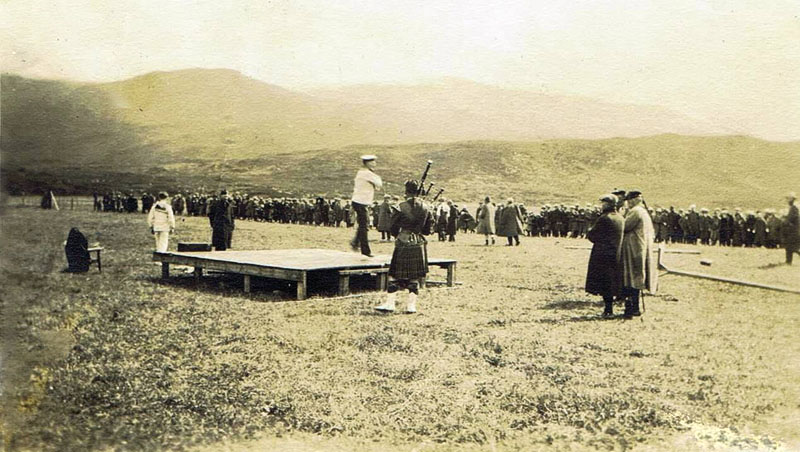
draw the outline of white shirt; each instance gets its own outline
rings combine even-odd
[[[148,216],[148,224],[157,232],[169,231],[175,228],[175,221],[172,207],[165,201],[157,201],[152,207]]]
[[[364,167],[363,169],[359,170],[355,178],[354,191],[352,197],[352,201],[360,204],[369,205],[373,204],[375,189],[380,189],[382,186],[382,181],[379,175]]]

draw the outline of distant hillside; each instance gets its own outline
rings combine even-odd
[[[590,139],[617,137],[632,137],[671,133],[686,135],[720,135],[730,133],[722,127],[683,116],[662,107],[609,103],[581,97],[544,94],[529,91],[501,88],[455,78],[447,78],[421,85],[363,85],[311,90],[309,94],[350,105],[350,115],[365,123],[372,123],[378,130],[389,122],[396,136],[392,137],[394,142],[427,142],[458,141],[468,139],[517,140],[533,140],[553,138]]]
[[[1,76],[3,123],[1,145],[6,164],[38,165],[140,161],[176,161],[188,158],[219,159],[255,158],[283,152],[363,144],[384,145],[473,140],[536,140],[554,138],[594,138],[647,136],[664,133],[692,135],[723,134],[725,130],[677,115],[662,108],[605,103],[583,98],[546,95],[523,91],[502,89],[457,79],[446,79],[436,83],[413,86],[356,86],[299,93],[249,78],[230,70],[193,69],[170,72],[158,72],[108,84],[70,83],[26,79],[8,74]]]
[[[418,176],[428,158],[435,162],[430,179],[446,189],[446,196],[473,201],[488,194],[501,197],[514,196],[533,203],[590,200],[614,187],[642,188],[651,203],[696,203],[712,206],[778,206],[785,191],[799,191],[800,142],[778,143],[737,136],[689,136],[659,133],[669,129],[702,135],[719,131],[658,108],[605,104],[587,99],[549,96],[501,89],[454,79],[418,86],[363,86],[298,93],[260,82],[228,70],[188,70],[149,74],[113,84],[85,84],[32,80],[10,75],[2,75],[0,149],[2,186],[10,192],[32,192],[48,187],[64,192],[86,192],[94,190],[217,190],[221,185],[256,193],[297,195],[318,194],[349,196],[359,154],[368,152],[380,155],[378,172],[388,180],[388,190],[397,195],[405,178]],[[552,136],[597,137],[654,133],[639,138],[539,139]]]
[[[402,195],[402,183],[408,178],[419,178],[428,158],[434,161],[428,180],[446,189],[444,196],[473,204],[488,194],[499,200],[511,196],[528,204],[563,202],[570,203],[591,201],[615,187],[642,189],[651,206],[672,204],[683,207],[695,202],[700,206],[758,208],[784,206],[783,196],[790,190],[799,191],[800,143],[773,143],[746,137],[689,137],[673,135],[599,140],[549,140],[533,142],[484,141],[387,146],[365,145],[270,155],[254,159],[208,161],[204,160],[126,167],[111,165],[88,167],[73,166],[50,170],[13,170],[3,167],[2,179],[5,187],[14,192],[24,190],[30,193],[45,187],[55,187],[61,192],[89,193],[93,190],[153,191],[166,189],[172,192],[215,191],[223,187],[243,192],[292,197],[318,195],[349,197],[361,153],[376,153],[379,157],[377,172],[385,179],[387,193]]]

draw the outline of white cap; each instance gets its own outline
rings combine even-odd
[[[371,154],[366,154],[368,155],[362,155],[361,158],[362,161],[369,161],[376,160],[377,158],[376,156]]]

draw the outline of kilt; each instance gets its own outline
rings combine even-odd
[[[421,240],[414,240],[415,237],[408,240],[402,232],[395,242],[395,248],[392,257],[389,270],[389,276],[395,279],[404,279],[413,280],[422,278],[427,274],[428,270],[427,260],[424,251],[424,242]]]

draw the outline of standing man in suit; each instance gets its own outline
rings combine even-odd
[[[372,257],[368,239],[369,217],[367,209],[373,203],[375,190],[382,188],[382,180],[374,171],[377,157],[374,155],[363,155],[361,158],[363,167],[358,171],[354,181],[354,191],[352,197],[352,205],[357,217],[357,221],[358,225],[356,233],[350,244],[351,248],[355,251],[360,250],[361,254],[368,257]]]
[[[225,189],[222,189],[218,199],[210,201],[211,204],[208,210],[208,216],[212,229],[212,244],[216,251],[223,251],[231,247],[232,238],[232,234],[235,227],[234,221],[233,204]]]
[[[786,197],[789,207],[785,221],[781,228],[783,238],[783,242],[786,254],[786,265],[792,265],[793,257],[794,252],[800,254],[800,214],[798,208],[795,204],[796,196],[793,192]]]

